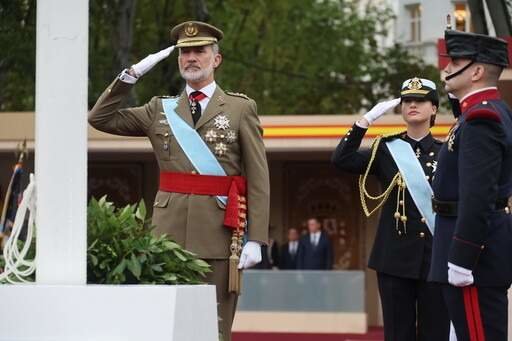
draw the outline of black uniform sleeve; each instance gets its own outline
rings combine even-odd
[[[364,173],[371,157],[371,149],[361,149],[359,148],[367,130],[366,128],[362,128],[354,124],[345,137],[340,142],[333,154],[331,160],[336,167],[340,170],[358,174]]]
[[[478,261],[479,256],[484,248],[486,235],[489,228],[489,216],[494,209],[497,200],[498,182],[501,170],[501,166],[505,145],[505,134],[499,121],[487,118],[477,118],[467,121],[461,131],[459,146],[459,200],[458,215],[448,260],[449,262],[468,269],[474,269]]]

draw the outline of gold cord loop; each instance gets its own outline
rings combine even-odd
[[[395,186],[403,182],[401,176],[399,172],[394,176],[389,185],[385,191],[379,195],[374,196],[369,193],[366,188],[366,184],[368,176],[377,152],[382,137],[378,137],[372,145],[372,151],[369,163],[366,170],[364,174],[359,177],[359,182],[360,198],[363,210],[366,216],[368,217],[375,213],[386,201]],[[378,201],[377,205],[370,211],[367,205],[367,200]],[[398,214],[398,208],[397,211]]]

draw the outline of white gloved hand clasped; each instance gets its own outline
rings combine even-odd
[[[261,254],[261,245],[257,242],[252,241],[248,241],[243,247],[241,254],[238,269],[244,269],[249,268],[261,262],[262,259]]]
[[[370,125],[376,120],[389,110],[395,107],[400,103],[401,99],[400,98],[396,98],[391,100],[381,102],[377,104],[369,111],[364,115],[363,116],[368,122]]]
[[[137,78],[141,77],[151,69],[159,62],[164,59],[168,57],[173,50],[174,50],[175,46],[174,45],[155,53],[149,55],[136,64],[132,65],[132,68]]]
[[[448,262],[448,282],[452,285],[458,287],[463,287],[471,285],[474,283],[474,278],[471,270],[464,268]]]

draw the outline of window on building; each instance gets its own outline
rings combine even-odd
[[[409,40],[411,42],[421,42],[421,8],[420,4],[413,4],[405,6],[408,12],[409,16],[409,31],[410,29]]]
[[[470,31],[470,24],[469,11],[466,3],[464,2],[457,2],[453,4],[455,8],[454,10],[455,28],[455,29],[461,31]]]

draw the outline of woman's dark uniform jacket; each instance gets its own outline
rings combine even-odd
[[[374,244],[369,260],[369,267],[379,272],[395,276],[414,279],[425,279],[429,271],[432,246],[432,236],[420,213],[407,190],[405,196],[405,212],[407,217],[406,228],[400,220],[397,231],[395,215],[396,209],[397,187],[395,187],[383,207]],[[387,188],[398,171],[397,166],[384,142],[400,138],[410,143],[418,158],[427,178],[430,182],[435,171],[437,154],[441,146],[442,142],[435,139],[430,134],[418,142],[411,139],[404,133],[383,138],[379,145],[369,173],[375,175],[383,188]],[[354,125],[337,147],[332,157],[332,161],[339,170],[359,174],[363,174],[367,168],[371,155],[371,149],[358,149],[367,130]]]

